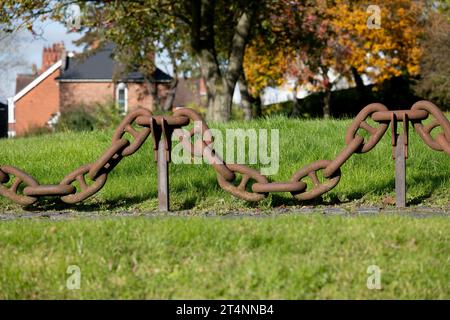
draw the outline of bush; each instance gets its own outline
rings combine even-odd
[[[90,106],[84,105],[80,105],[69,107],[66,110],[62,111],[58,122],[55,127],[55,130],[59,132],[64,131],[91,131],[95,129],[104,129],[115,128],[120,122],[123,117],[113,103],[106,104],[95,104]]]
[[[36,136],[40,136],[52,133],[53,131],[51,128],[47,127],[31,127],[21,136],[24,137],[29,137]]]

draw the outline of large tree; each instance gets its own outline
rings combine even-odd
[[[426,26],[425,35],[421,40],[424,52],[421,61],[421,69],[420,76],[415,83],[414,88],[416,94],[433,101],[446,109],[450,109],[450,54],[450,21],[446,15],[446,11],[442,13],[432,10],[430,12],[430,23]]]
[[[17,0],[3,0],[2,5],[3,9],[0,14],[1,21],[5,23],[13,23],[20,20],[31,30],[34,19],[47,19],[64,20],[64,11],[70,4],[79,3],[83,13],[82,27],[92,30],[100,28],[105,38],[116,42],[117,51],[127,53],[128,57],[135,58],[133,63],[142,64],[146,57],[145,52],[152,50],[156,51],[162,45],[172,53],[179,48],[188,48],[190,54],[196,58],[200,66],[201,72],[205,80],[208,94],[208,118],[214,120],[226,120],[230,119],[233,92],[242,71],[244,52],[252,30],[260,18],[263,11],[267,9],[266,4],[272,1],[240,0],[233,1],[221,0],[156,0],[100,1],[64,0],[60,1],[46,0],[37,1]],[[175,60],[181,56],[175,56]]]
[[[263,85],[277,83],[288,75],[297,77],[297,85],[304,85],[310,91],[324,91],[323,114],[328,117],[331,112],[330,99],[331,91],[337,80],[344,78],[349,82],[357,86],[362,96],[366,93],[362,78],[366,77],[377,85],[392,77],[401,76],[414,76],[418,75],[421,52],[419,40],[423,30],[422,17],[423,1],[393,0],[388,2],[375,0],[369,3],[379,9],[380,21],[372,21],[371,16],[378,13],[370,10],[366,1],[348,0],[319,1],[307,0],[279,0],[276,7],[277,14],[273,18],[271,27],[277,43],[285,53],[279,56],[279,51],[264,50],[268,46],[260,41],[251,43],[246,53],[245,71],[250,87],[257,91],[262,89]],[[380,22],[380,25],[371,26],[371,22]],[[328,75],[334,75],[333,79]]]
[[[14,78],[17,72],[29,66],[24,56],[23,50],[23,46],[26,40],[26,38],[23,32],[16,32],[12,33],[4,31],[4,27],[0,25],[0,73],[4,81],[0,81],[0,98],[5,98],[12,95],[14,91],[14,87],[10,84],[15,84]]]

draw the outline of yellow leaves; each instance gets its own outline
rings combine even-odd
[[[418,75],[420,72],[420,65],[418,64],[408,64],[407,67],[408,73],[411,75]]]
[[[246,78],[247,79],[250,93],[255,96],[259,94],[264,88],[271,85],[276,86],[283,84],[284,80],[284,76],[287,72],[293,56],[291,50],[287,48],[278,48],[275,50],[270,50],[269,48],[265,47],[263,41],[254,41],[249,45],[247,46],[244,58],[244,65],[243,65]]]
[[[297,38],[283,38],[282,43],[277,45],[264,43],[263,39],[257,39],[247,46],[244,59],[244,71],[248,81],[251,95],[259,94],[265,87],[281,85],[287,73],[295,75],[300,83],[308,84],[308,91],[318,90],[321,86],[320,73],[332,70],[351,80],[350,67],[354,67],[360,74],[370,77],[373,82],[380,83],[387,79],[405,74],[416,75],[420,71],[419,64],[422,52],[418,44],[418,39],[422,32],[422,28],[418,22],[422,10],[418,4],[409,0],[393,0],[389,1],[373,0],[370,4],[379,6],[381,10],[381,27],[377,29],[369,28],[368,23],[373,12],[367,12],[368,5],[366,1],[358,0],[334,0],[335,5],[327,6],[325,0],[323,0],[321,6],[306,10],[305,16],[313,16],[324,21],[314,20],[318,26],[326,26],[320,34],[313,34],[319,45],[312,43],[312,50],[306,43],[304,48]],[[282,25],[276,25],[273,30],[278,32]],[[294,43],[301,47],[293,47]]]
[[[356,68],[359,73],[369,75],[376,82],[381,82],[394,76],[400,76],[403,72],[407,72],[411,75],[416,75],[419,71],[419,64],[422,51],[418,45],[418,39],[422,31],[417,22],[421,13],[420,4],[405,0],[393,0],[385,2],[375,0],[372,2],[381,8],[381,29],[368,29],[367,24],[370,13],[366,12],[367,6],[364,1],[352,1],[352,7],[346,4],[350,1],[336,0],[337,7],[327,12],[331,15],[333,27],[338,38],[338,43],[348,48],[351,54],[344,62]]]

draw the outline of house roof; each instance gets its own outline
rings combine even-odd
[[[15,93],[18,93],[35,79],[38,77],[38,74],[18,74],[16,78],[16,88]]]
[[[92,81],[105,81],[110,82],[114,77],[115,73],[118,69],[118,65],[113,58],[114,45],[107,45],[93,54],[83,58],[68,58],[66,67],[57,79],[58,81],[65,82]],[[132,72],[120,78],[121,81],[136,82],[142,82],[145,80],[143,74],[139,72]],[[161,70],[157,68],[155,71],[154,76],[155,82],[168,82],[172,80],[172,77]]]
[[[27,85],[21,90],[13,97],[13,102],[17,101],[21,98],[27,93],[35,87],[49,76],[54,72],[60,68],[62,64],[62,60],[60,60],[57,62],[40,75]]]

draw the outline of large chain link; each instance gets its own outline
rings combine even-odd
[[[382,104],[378,103],[373,103],[363,108],[359,114],[355,118],[349,127],[346,134],[345,139],[347,145],[353,142],[356,136],[359,129],[363,129],[369,133],[369,138],[367,142],[362,144],[360,149],[355,151],[358,153],[365,153],[369,151],[375,147],[375,146],[381,139],[385,133],[389,125],[385,123],[381,123],[378,128],[376,128],[367,123],[367,119],[376,112],[383,111],[388,111],[387,107]]]
[[[92,167],[91,163],[80,167],[69,174],[61,181],[60,185],[64,186],[71,185],[76,181],[79,185],[80,190],[74,194],[68,195],[61,197],[61,200],[69,204],[74,204],[82,201],[88,198],[98,192],[105,185],[107,178],[107,173],[106,172],[96,177],[96,178],[90,186],[86,180],[86,176],[88,176],[90,171]]]
[[[129,156],[133,154],[141,147],[148,137],[151,132],[151,128],[146,127],[142,127],[141,130],[138,130],[133,127],[133,125],[137,119],[137,118],[142,117],[151,118],[152,114],[149,110],[140,108],[135,110],[127,115],[116,130],[113,136],[112,140],[113,144],[122,139],[123,136],[127,133],[131,135],[135,140],[128,146],[121,151],[121,157]]]
[[[312,181],[313,186],[311,190],[306,189],[307,191],[300,193],[293,193],[294,197],[299,200],[310,200],[320,196],[334,188],[340,180],[341,175],[340,168],[335,171],[332,176],[328,178],[326,182],[321,182],[317,174],[321,170],[327,168],[332,162],[328,160],[319,160],[308,165],[300,169],[292,175],[291,181],[299,181],[308,176]]]
[[[227,164],[226,167],[234,173],[238,173],[242,175],[242,177],[238,185],[233,184],[232,182],[228,181],[217,171],[217,179],[220,186],[226,191],[237,197],[250,202],[256,202],[264,199],[266,195],[260,193],[247,191],[252,180],[260,184],[266,184],[269,182],[265,176],[261,175],[259,171],[241,164]]]
[[[450,156],[450,123],[443,113],[437,106],[432,103],[428,101],[419,101],[412,106],[411,110],[418,111],[424,111],[432,115],[435,119],[425,127],[420,120],[420,122],[415,122],[414,125],[415,130],[427,145],[434,150],[439,151],[443,151]],[[440,127],[443,132],[438,133],[434,139],[431,133],[432,131]]]
[[[8,198],[21,205],[25,206],[30,205],[36,202],[37,198],[29,196],[22,194],[19,188],[23,185],[26,187],[35,187],[40,184],[32,177],[25,172],[17,168],[10,166],[5,165],[0,167],[1,177],[2,182],[0,186],[0,194],[3,196]],[[10,187],[6,187],[5,183],[9,182],[10,179],[12,182]],[[11,177],[12,176],[15,178],[11,179]]]

